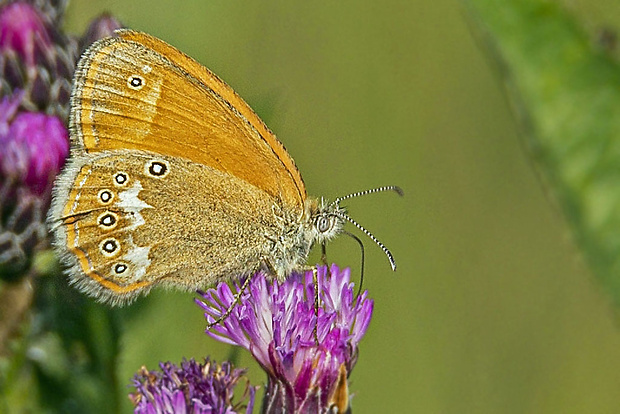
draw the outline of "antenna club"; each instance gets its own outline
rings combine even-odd
[[[392,269],[392,271],[396,272],[395,271],[397,270],[397,266],[393,258],[394,257],[390,257],[390,262]]]

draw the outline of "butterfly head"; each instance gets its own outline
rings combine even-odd
[[[344,209],[337,203],[328,203],[322,198],[320,202],[316,201],[309,205],[309,214],[312,225],[312,239],[321,244],[323,244],[343,232],[343,228],[346,214]]]
[[[396,264],[391,253],[378,239],[362,226],[346,214],[345,209],[339,205],[341,201],[352,198],[380,192],[391,191],[403,196],[403,190],[396,186],[385,186],[350,194],[339,198],[328,204],[324,200],[311,202],[307,207],[307,214],[309,214],[312,225],[312,241],[323,244],[338,235],[344,233],[356,239],[361,246],[361,241],[343,228],[345,221],[351,223],[377,244],[383,250],[387,257],[393,270],[396,270]]]

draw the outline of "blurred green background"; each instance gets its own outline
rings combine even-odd
[[[354,412],[485,413],[616,413],[620,406],[620,330],[609,299],[585,265],[559,209],[541,183],[524,147],[524,140],[504,90],[496,62],[476,37],[469,14],[461,1],[384,1],[258,2],[187,0],[91,1],[73,0],[67,14],[67,31],[81,34],[90,18],[108,10],[129,27],[154,34],[186,52],[221,76],[257,111],[290,151],[303,175],[310,194],[332,198],[351,192],[388,184],[399,184],[406,192],[404,199],[388,193],[349,201],[349,213],[391,249],[398,263],[398,271],[393,274],[383,253],[366,238],[366,286],[375,302],[375,313],[351,379]],[[184,357],[227,359],[233,351],[202,334],[204,319],[188,293],[156,292],[134,305],[138,309],[121,311],[128,316],[119,371],[119,394],[126,395],[130,376],[143,365],[153,369],[160,360],[180,361]],[[586,32],[595,33],[599,27],[620,27],[620,9],[615,1],[564,0],[561,4],[578,18]],[[328,247],[328,260],[359,270],[359,250],[353,241],[342,237]],[[245,352],[238,352],[238,366],[248,366],[254,383],[264,382],[264,375]]]

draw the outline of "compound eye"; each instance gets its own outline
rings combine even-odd
[[[332,219],[331,221],[328,217],[322,216],[318,218],[317,224],[317,228],[319,232],[324,233],[331,229],[332,225]]]

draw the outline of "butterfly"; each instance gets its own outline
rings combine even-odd
[[[74,77],[70,116],[71,156],[55,183],[49,216],[55,247],[68,267],[69,280],[83,291],[101,301],[116,305],[129,303],[155,286],[172,286],[190,290],[250,275],[261,269],[281,282],[294,272],[307,269],[306,261],[312,245],[325,243],[344,231],[343,224],[348,221],[370,236],[387,254],[393,269],[395,265],[392,255],[379,241],[347,215],[339,202],[352,197],[383,191],[403,192],[396,186],[383,187],[341,197],[330,203],[308,196],[303,180],[292,158],[275,136],[244,101],[221,79],[191,58],[163,41],[144,33],[121,28],[114,36],[95,42],[81,57]]]

